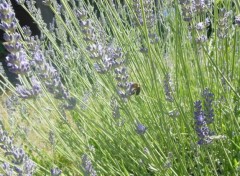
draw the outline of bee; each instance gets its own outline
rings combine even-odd
[[[140,85],[137,83],[132,83],[130,87],[130,93],[131,91],[133,95],[134,94],[139,95],[141,90]]]

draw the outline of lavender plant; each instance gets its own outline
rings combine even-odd
[[[9,175],[15,172],[28,172],[23,166],[17,165],[31,158],[35,165],[34,174],[39,175],[176,175],[239,175],[239,118],[234,110],[240,97],[238,89],[240,77],[239,60],[239,30],[238,25],[239,3],[233,0],[225,1],[173,0],[175,1],[131,0],[124,1],[116,0],[104,0],[100,1],[80,0],[43,1],[44,8],[54,16],[51,23],[45,23],[43,9],[39,6],[39,2],[26,0],[28,1],[18,1],[18,5],[28,12],[41,31],[41,36],[31,36],[31,29],[19,24],[9,1],[1,1],[0,8],[1,27],[4,31],[4,45],[8,51],[6,59],[9,69],[19,76],[19,85],[11,89],[12,93],[21,97],[19,101],[27,108],[27,113],[21,111],[19,106],[15,107],[13,114],[17,114],[16,128],[5,128],[24,146],[24,150],[16,148],[5,156],[6,149],[2,149],[0,154],[3,164],[2,171]],[[12,126],[7,119],[4,123],[7,127]],[[212,27],[212,35],[207,34]],[[221,97],[224,93],[224,103]],[[174,79],[174,86],[170,83]],[[26,127],[29,132],[25,134]]]
[[[17,22],[15,16],[15,14],[12,9],[9,3],[4,2],[2,3],[1,4],[0,10],[1,20],[1,29],[5,31],[4,38],[5,42],[4,45],[8,52],[10,52],[6,58],[6,60],[8,63],[9,70],[14,73],[19,74],[25,74],[30,70],[30,66],[29,62],[26,57],[27,57],[22,45],[19,41],[20,37],[20,34],[16,32],[17,26]]]
[[[24,174],[29,175],[33,175],[35,171],[35,164],[24,151],[23,149],[14,145],[14,143],[13,138],[9,136],[7,132],[3,129],[3,126],[0,126],[0,138],[1,148],[4,152],[5,157],[9,158],[9,162],[4,161],[4,163],[2,160],[2,168],[5,174],[7,175],[11,175],[15,174],[22,175]]]

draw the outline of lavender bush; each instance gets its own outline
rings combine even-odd
[[[6,59],[9,70],[18,77],[19,83],[16,87],[8,81],[4,73],[0,72],[1,76],[5,81],[1,81],[3,94],[2,103],[2,116],[1,131],[0,174],[7,175],[122,175],[239,175],[240,162],[239,155],[239,114],[237,109],[240,97],[239,85],[240,79],[239,45],[240,3],[234,0],[223,1],[201,0],[103,0],[99,1],[81,0],[42,1],[42,6],[55,16],[50,24],[45,24],[43,10],[38,8],[39,1],[21,0],[16,1],[31,17],[38,26],[41,32],[40,36],[32,36],[30,27],[20,25],[9,0],[0,0],[0,27],[4,32],[4,46],[8,52]],[[14,136],[15,143],[11,142]]]

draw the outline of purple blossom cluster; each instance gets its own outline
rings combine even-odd
[[[155,23],[155,18],[154,13],[152,7],[152,5],[153,1],[149,0],[144,0],[142,6],[143,4],[143,9],[145,14],[146,22],[146,24],[148,28],[152,28]],[[145,25],[144,24],[144,20],[142,12],[140,0],[133,0],[133,8],[135,12],[137,19],[134,21],[136,21],[136,25],[139,26]]]
[[[20,34],[16,32],[17,26],[17,19],[15,18],[15,14],[12,8],[9,3],[2,1],[0,4],[0,18],[1,22],[0,24],[0,28],[5,31],[4,35],[3,37],[5,41],[3,44],[6,49],[9,53],[6,57],[7,64],[9,71],[10,71],[16,74],[25,75],[29,74],[30,70],[30,64],[28,59],[27,58],[27,54],[23,47],[23,46],[20,41]],[[31,88],[26,88],[25,86],[21,85],[18,84],[16,90],[20,97],[24,99],[31,98],[36,98],[36,97],[41,91],[40,83],[37,80],[33,75],[30,79]]]
[[[192,0],[194,1],[186,0],[180,0],[180,3],[182,11],[183,20],[190,23],[193,22],[193,17],[198,14],[199,15],[204,15],[208,10],[211,6],[211,2],[208,0]],[[195,39],[197,43],[203,43],[207,41],[207,27],[210,26],[211,22],[209,18],[206,18],[205,21],[201,21],[196,23],[197,24],[191,24],[189,30],[190,28],[190,31],[194,29],[196,32],[196,37]]]
[[[183,0],[179,0],[180,5],[181,5],[183,20],[187,22],[191,22],[195,14],[202,14],[206,12],[210,8],[211,4],[211,0]]]
[[[91,176],[97,176],[97,173],[93,167],[92,163],[88,156],[86,155],[88,154],[84,154],[82,157],[82,166],[86,175]]]
[[[180,0],[180,3],[182,11],[183,20],[187,22],[191,22],[193,17],[193,8],[190,0]]]
[[[25,175],[32,176],[35,170],[35,165],[34,163],[28,156],[24,151],[23,149],[18,147],[13,144],[13,138],[8,136],[8,133],[4,130],[2,125],[0,125],[0,146],[1,148],[4,152],[6,157],[11,160],[11,164],[5,161],[2,165],[2,169],[5,173],[7,175],[16,175],[14,174],[21,175]]]
[[[196,131],[200,139],[198,143],[201,144],[205,144],[210,143],[212,142],[212,138],[213,132],[211,132],[208,126],[209,124],[213,123],[214,119],[214,111],[213,106],[214,94],[210,92],[209,88],[205,88],[202,94],[203,100],[203,105],[204,107],[202,109],[202,103],[200,100],[195,102],[195,113],[194,111],[195,119],[195,123]]]
[[[227,13],[226,9],[222,8],[221,10],[220,8],[218,22],[218,27],[217,34],[220,39],[222,39],[226,38],[229,32],[229,29],[231,25],[232,11],[228,11]]]
[[[88,18],[86,10],[82,9],[81,11],[79,10],[76,11],[76,16],[78,17],[79,21],[79,25],[81,26],[83,35],[84,35],[84,39],[88,44],[87,49],[89,53],[90,58],[96,61],[94,65],[95,68],[98,73],[105,73],[113,68],[114,68],[118,67],[123,64],[124,61],[120,58],[122,58],[122,53],[120,48],[115,48],[111,46],[107,46],[105,41],[102,40],[98,35],[100,32],[94,24],[90,18]]]
[[[140,0],[133,0],[133,9],[135,13],[136,16],[134,21],[136,26],[143,26],[144,24],[144,17],[145,15],[146,28],[147,26],[148,32],[148,36],[152,44],[157,43],[159,40],[159,38],[155,31],[154,27],[156,23],[156,17],[153,8],[154,1],[152,0],[148,0],[142,1],[142,4],[143,10],[142,12],[141,4]],[[142,48],[140,50],[141,52],[145,53],[149,50],[143,44]],[[144,15],[143,14],[144,12]]]
[[[31,87],[33,88],[27,88],[23,85],[19,85],[19,83],[16,88],[16,92],[20,98],[25,99],[33,99],[37,97],[41,92],[41,84],[37,79],[36,77],[32,76],[30,79]]]
[[[207,17],[206,20],[203,22],[199,22],[195,25],[195,29],[197,33],[196,40],[197,43],[202,43],[206,42],[208,38],[207,37],[207,28],[210,24],[210,21]]]
[[[61,107],[65,109],[69,110],[73,109],[76,105],[76,99],[73,97],[71,97],[68,91],[63,84],[61,80],[61,78],[58,72],[51,64],[46,61],[44,54],[37,42],[32,42],[32,48],[33,52],[32,56],[32,60],[31,64],[35,72],[35,73],[41,82],[46,88],[48,92],[54,95],[54,98],[61,100],[65,100],[64,104]]]
[[[211,3],[211,0],[193,0],[192,2],[193,10],[194,12],[199,14],[203,13],[207,11],[211,5],[212,1]]]
[[[35,98],[41,93],[41,84],[45,86],[48,91],[53,94],[56,99],[65,100],[67,102],[61,106],[66,109],[73,109],[76,104],[76,99],[70,97],[69,93],[62,83],[60,76],[56,69],[50,64],[45,60],[44,54],[39,45],[36,37],[31,37],[31,31],[29,27],[23,26],[23,33],[26,39],[27,44],[29,49],[29,54],[32,58],[31,63],[27,60],[27,54],[22,45],[20,41],[20,34],[16,33],[17,25],[17,21],[15,17],[15,13],[10,5],[4,1],[0,5],[0,17],[1,21],[0,28],[5,31],[4,38],[5,42],[4,43],[5,48],[10,52],[6,58],[8,64],[9,70],[17,74],[25,74],[27,77],[30,73],[31,66],[37,78],[33,75],[29,80],[30,85],[31,83],[31,88],[29,88],[24,85],[17,85],[16,90],[19,96],[24,99]]]
[[[1,19],[0,28],[5,32],[3,37],[6,42],[3,43],[4,46],[9,53],[6,58],[7,64],[9,71],[10,71],[16,74],[20,74],[24,75],[28,73],[30,69],[30,65],[28,59],[27,60],[27,55],[22,45],[19,40],[20,40],[20,34],[16,32],[17,26],[17,19],[15,18],[15,14],[10,4],[4,1],[0,3],[0,21]]]
[[[46,87],[49,92],[53,94],[55,98],[60,99],[66,99],[69,97],[69,93],[68,92],[65,88],[61,80],[60,76],[55,68],[50,64],[46,62],[45,57],[43,53],[40,49],[39,46],[36,46],[33,55],[32,65],[34,69],[36,74],[41,81]]]
[[[137,122],[136,125],[136,132],[141,135],[145,134],[147,129],[147,127],[142,124],[143,123]]]
[[[117,83],[118,89],[118,94],[119,94],[121,98],[125,99],[125,100],[132,95],[135,94],[135,89],[133,89],[133,86],[136,84],[132,82],[128,82],[128,79],[129,75],[127,73],[127,68],[125,67],[119,67],[121,68],[116,68],[115,71],[115,76],[116,74],[115,79],[119,82]]]
[[[207,125],[206,119],[205,118],[204,113],[202,109],[201,101],[199,100],[200,101],[196,101],[194,105],[195,109],[194,115],[195,117],[195,129],[199,138],[198,144],[200,145],[204,144],[208,144],[212,142],[211,138],[209,137],[214,134],[212,133]]]
[[[214,120],[214,113],[213,104],[214,98],[214,94],[210,92],[211,91],[208,88],[204,89],[204,90],[202,94],[202,96],[204,100],[203,99],[204,111],[204,115],[206,123],[209,124],[213,122]]]
[[[62,170],[60,170],[60,169],[56,167],[57,168],[53,168],[50,170],[51,176],[60,176],[62,172]]]
[[[213,9],[213,5],[212,5],[214,2],[210,0],[179,0],[180,6],[181,4],[182,16],[184,21],[188,22],[190,31],[194,29],[196,32],[196,39],[195,39],[197,43],[203,43],[207,41],[208,40],[207,35],[207,28],[211,27],[211,22],[213,19],[209,18],[214,15],[212,14],[211,13]],[[232,15],[232,11],[228,11],[224,8],[218,10],[218,14],[217,29],[216,28],[218,38],[220,39],[224,39],[225,38],[230,34],[230,30],[233,26],[232,25],[232,20],[233,16]],[[235,20],[234,21],[237,26],[240,26],[240,19],[239,15],[235,16]],[[200,19],[204,19],[205,17],[205,22],[204,20],[197,22],[199,18],[196,18],[197,15],[202,17]],[[197,19],[195,20],[192,19]]]
[[[84,38],[88,45],[86,49],[87,49],[90,57],[92,59],[95,61],[94,66],[95,70],[99,73],[103,74],[112,70],[114,70],[115,75],[115,79],[118,83],[117,84],[117,91],[120,97],[126,100],[128,97],[134,94],[134,92],[132,88],[133,83],[128,81],[129,76],[127,72],[127,69],[124,64],[125,64],[125,60],[123,57],[123,53],[121,49],[121,48],[113,46],[113,44],[107,44],[107,41],[106,41],[102,39],[104,35],[99,28],[96,27],[90,18],[88,18],[87,11],[83,9],[81,10],[77,10],[76,13],[77,18],[78,16],[79,24],[81,27]],[[102,33],[102,36],[98,36],[101,35]]]

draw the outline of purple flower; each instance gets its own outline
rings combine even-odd
[[[17,55],[15,54],[20,51],[22,48],[22,44],[18,42],[12,41],[10,42],[4,42],[3,44],[7,51],[11,53],[13,53],[13,55]],[[15,36],[12,36],[7,39],[11,39],[15,40],[18,39],[13,37]]]
[[[71,110],[74,109],[77,103],[77,102],[76,98],[72,97],[70,97],[66,99],[66,103],[63,104],[63,108],[67,110]]]
[[[189,0],[180,0],[181,8],[182,10],[183,20],[187,22],[191,22],[193,17],[193,8],[191,4],[191,1]]]
[[[8,9],[11,9],[11,6],[7,3],[3,1],[0,5],[0,13],[4,15],[7,15],[8,14],[10,10]]]
[[[51,172],[51,176],[60,176],[62,172],[63,171],[58,168],[53,168],[49,171]]]
[[[152,5],[153,1],[149,0],[145,1],[143,1],[143,8],[145,15],[146,20],[146,24],[149,29],[152,28],[155,22],[155,18],[154,13],[152,7]],[[133,9],[135,12],[137,19],[135,19],[135,25],[138,26],[142,26],[144,23],[144,21],[141,9],[141,4],[140,0],[134,0],[133,7]]]
[[[200,145],[205,144],[211,143],[212,141],[210,137],[212,134],[213,136],[213,134],[208,127],[206,122],[205,119],[204,114],[202,110],[202,108],[201,101],[196,101],[195,104],[195,113],[194,111],[195,119],[195,129],[199,138],[198,144]]]
[[[203,116],[201,101],[196,101],[195,104],[195,113],[194,111],[196,123],[198,125],[203,125],[204,121],[204,114]]]
[[[214,94],[210,92],[211,91],[207,88],[205,89],[204,90],[202,94],[202,96],[204,99],[203,103],[204,107],[204,114],[206,123],[209,124],[213,122],[214,120],[214,110],[212,106],[212,105],[214,98]]]
[[[26,37],[30,37],[32,33],[32,32],[29,26],[24,26],[22,27],[23,33]]]
[[[91,161],[87,155],[85,153],[82,157],[82,166],[86,175],[93,176],[97,176],[97,173],[94,169]]]
[[[140,0],[134,0],[133,7],[133,9],[135,13],[135,17],[134,22],[135,26],[143,26],[144,24],[144,17],[145,16],[146,27],[147,27],[149,32],[148,36],[150,41],[152,44],[157,43],[159,39],[158,35],[154,32],[152,32],[156,30],[154,30],[154,26],[156,22],[156,17],[152,7],[154,2],[153,0],[142,1],[142,4]],[[142,53],[146,53],[148,50],[149,49],[144,46],[142,46],[140,50]],[[142,11],[142,7],[145,15],[143,16]]]
[[[61,81],[60,75],[59,74],[55,68],[50,64],[46,62],[44,55],[44,53],[40,50],[39,46],[35,46],[35,50],[33,53],[33,59],[32,66],[34,69],[37,75],[41,81],[46,87],[48,91],[49,92],[54,95],[55,98],[57,99],[64,100],[68,100],[67,104],[65,107],[68,109],[73,109],[73,105],[74,107],[76,105],[76,101],[72,98],[69,95],[69,93],[67,89],[66,89]]]
[[[208,0],[194,0],[193,3],[193,7],[194,11],[198,13],[202,13],[202,12],[206,11],[206,10],[208,6]]]
[[[32,160],[27,157],[25,161],[24,162],[23,169],[23,173],[27,173],[25,174],[30,176],[34,174],[36,165],[35,164]]]
[[[118,94],[122,99],[127,100],[127,98],[136,93],[136,91],[134,87],[137,83],[129,82],[128,80],[129,76],[127,72],[127,68],[123,66],[119,67],[114,69],[116,77],[115,78],[118,82],[117,84],[118,88],[117,93],[118,91]]]
[[[4,130],[2,126],[0,124],[0,146],[2,149],[4,153],[7,158],[11,159],[11,166],[9,163],[5,162],[3,163],[2,168],[5,172],[5,173],[9,174],[9,175],[18,173],[18,175],[29,175],[29,176],[33,175],[33,174],[35,170],[35,166],[34,162],[30,159],[24,151],[23,149],[18,147],[13,144],[13,138],[8,136],[8,133]]]
[[[13,169],[9,163],[5,162],[2,164],[2,168],[7,176],[12,176],[14,173]]]
[[[136,128],[136,132],[141,135],[145,134],[145,133],[147,129],[144,125],[138,122],[137,121]]]
[[[17,85],[16,90],[17,94],[18,92],[19,97],[23,98],[24,99],[36,98],[41,92],[41,88],[40,83],[35,77],[33,77],[30,79],[31,81],[32,88],[31,89],[29,88],[24,87],[26,86],[21,85]]]
[[[95,63],[94,62],[94,67],[97,72],[103,74],[107,72],[106,68],[103,68],[105,67],[101,65],[103,64]]]
[[[18,42],[20,38],[20,34],[18,33],[11,33],[13,34],[4,33],[3,35],[3,39],[7,42],[12,42],[17,43]]]
[[[3,37],[6,42],[3,43],[4,46],[9,53],[6,58],[7,64],[8,68],[9,66],[9,71],[10,71],[16,74],[25,74],[29,72],[30,68],[29,61],[28,62],[26,53],[23,48],[21,43],[19,42],[20,36],[16,31],[17,27],[17,21],[15,17],[15,13],[10,5],[3,1],[3,2],[0,3],[0,18],[1,22],[0,24],[0,28],[6,32]]]
[[[81,10],[77,10],[75,14],[78,17],[79,23],[82,29],[82,33],[84,34],[84,40],[88,42],[88,45],[86,49],[88,50],[90,58],[91,58],[97,61],[94,63],[94,67],[97,72],[101,74],[104,74],[114,69],[115,74],[117,82],[117,92],[122,99],[126,100],[130,96],[134,94],[130,91],[131,89],[131,85],[127,80],[129,76],[128,75],[126,71],[126,67],[124,66],[125,60],[123,57],[124,56],[121,48],[117,47],[115,47],[113,43],[108,44],[101,29],[97,28],[97,24],[94,24],[90,18],[88,18],[86,10],[82,9]],[[145,2],[144,6],[148,7]],[[151,37],[153,36],[152,34]]]
[[[217,33],[218,37],[221,39],[222,39],[226,38],[229,32],[228,32],[229,30],[229,26],[232,24],[230,24],[232,20],[231,21],[232,15],[232,11],[228,11],[227,13],[226,9],[223,8],[219,10],[218,24]]]
[[[9,71],[10,71],[17,74],[25,74],[29,72],[30,70],[30,65],[28,59],[27,61],[27,56],[24,50],[22,50],[14,54],[8,54],[7,58],[6,56],[7,66],[9,67]]]

